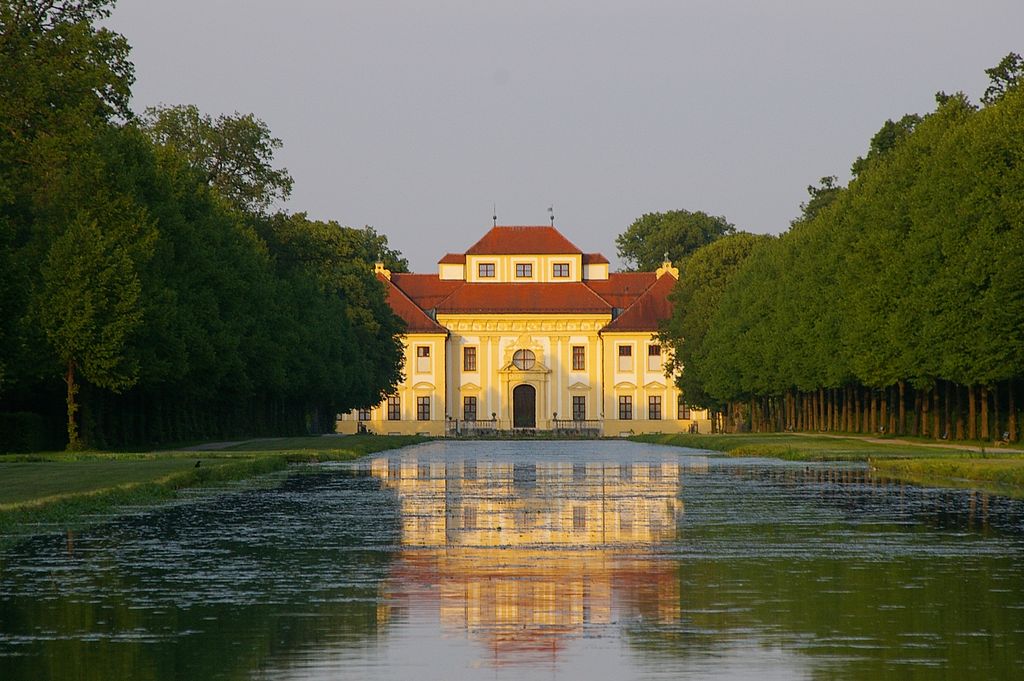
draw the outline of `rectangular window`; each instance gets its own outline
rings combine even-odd
[[[387,397],[387,420],[401,420],[401,410],[400,397],[396,395]]]
[[[431,370],[430,355],[430,346],[416,346],[416,371],[419,373],[429,373]]]
[[[477,348],[474,346],[463,347],[463,371],[477,371]]]
[[[371,420],[371,409],[359,409],[357,413],[357,419],[360,421],[367,421]]]
[[[532,278],[532,264],[528,263],[517,263],[515,267],[516,267],[516,278]]]
[[[552,274],[553,278],[569,278],[569,263],[554,263],[553,266],[553,270]]]
[[[648,346],[648,371],[660,371],[662,368],[661,345],[653,344]]]
[[[618,371],[633,371],[632,354],[632,345],[620,345],[618,348]]]
[[[575,371],[581,371],[585,370],[585,346],[579,345],[574,345],[572,348],[572,369]]]
[[[632,396],[620,396],[618,399],[619,420],[632,420]]]
[[[422,421],[430,421],[430,396],[426,397],[417,397],[417,420]]]
[[[689,406],[685,403],[685,399],[683,394],[679,394],[677,406],[678,410],[678,419],[683,420],[687,420],[691,418],[690,414],[690,410]]]
[[[465,421],[477,421],[477,397],[473,396],[466,396],[464,399],[464,404],[463,417]]]
[[[586,530],[586,507],[582,506],[574,506],[573,511],[573,530]]]
[[[572,396],[572,418],[576,421],[581,421],[586,419],[586,396]]]
[[[478,278],[495,278],[495,263],[478,263]]]
[[[649,407],[648,416],[650,420],[662,420],[662,400],[661,396],[649,396]]]

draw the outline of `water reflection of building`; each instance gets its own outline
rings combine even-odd
[[[679,498],[684,470],[677,461],[614,464],[598,463],[505,463],[466,461],[444,462],[381,458],[372,462],[372,474],[400,496],[403,555],[394,565],[390,597],[421,607],[435,600],[443,627],[462,630],[491,648],[496,663],[520,660],[527,654],[555,655],[570,635],[580,633],[586,624],[601,625],[640,615],[671,622],[679,617],[679,579],[673,562],[654,559],[653,550],[659,543],[674,539],[683,505]]]

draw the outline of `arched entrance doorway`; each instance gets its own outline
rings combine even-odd
[[[515,387],[513,391],[513,428],[536,428],[536,390],[532,385],[522,384]]]

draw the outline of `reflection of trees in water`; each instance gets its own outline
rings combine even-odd
[[[1024,640],[1019,613],[1024,605],[1019,577],[1021,561],[1004,557],[940,561],[927,557],[848,561],[812,554],[805,559],[759,558],[678,562],[678,619],[668,623],[648,617],[625,629],[629,643],[649,655],[678,657],[720,655],[723,648],[745,641],[764,647],[799,651],[818,664],[823,678],[870,679],[930,678],[940,668],[944,678],[1007,678],[1006,671],[1024,665]]]
[[[852,513],[882,512],[893,521],[894,526],[921,523],[937,529],[954,529],[1005,532],[1018,536],[1024,535],[1024,503],[984,491],[967,489],[925,487],[890,478],[859,465],[839,464],[807,466],[787,465],[783,466],[743,465],[727,466],[715,469],[739,480],[771,484],[779,488],[805,491],[804,497],[833,508],[840,508]]]
[[[165,509],[101,527],[77,538],[69,555],[66,537],[36,537],[16,548],[0,571],[0,679],[7,681],[58,679],[108,681],[112,679],[249,679],[255,670],[306,658],[306,651],[323,647],[366,644],[386,625],[391,613],[380,597],[379,586],[393,557],[389,547],[398,531],[392,501],[381,497],[377,480],[344,480],[344,488],[355,494],[332,494],[338,475],[295,475],[277,489],[243,492]],[[374,513],[351,505],[362,502],[373,503]]]
[[[1021,553],[1024,504],[974,491],[922,488],[880,478],[864,468],[847,466],[752,465],[716,467],[718,495],[701,488],[688,502],[687,522],[680,529],[680,551],[691,555],[677,559],[679,618],[668,624],[649,618],[626,630],[629,642],[652,657],[721,655],[723,648],[739,644],[798,651],[815,664],[815,674],[827,678],[862,679],[930,678],[938,668],[949,678],[1001,678],[1024,663],[1024,635],[1018,614],[1024,609],[1023,558]],[[744,489],[742,497],[729,492]]]

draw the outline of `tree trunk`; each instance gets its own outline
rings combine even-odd
[[[977,407],[974,386],[968,386],[968,426],[967,433],[968,439],[973,441],[977,439]]]
[[[854,432],[861,432],[861,416],[862,394],[860,387],[854,387],[853,422],[854,420],[853,427]]]
[[[923,390],[921,395],[920,426],[921,426],[920,433],[922,437],[929,437],[931,394],[929,390]]]
[[[980,439],[987,440],[991,438],[991,435],[989,427],[989,391],[987,386],[983,386],[980,388],[981,394],[981,426]]]
[[[845,430],[848,432],[854,432],[855,428],[856,401],[853,387],[848,386],[846,389],[845,406]]]
[[[889,389],[885,387],[880,404],[880,409],[879,422],[880,430],[884,433],[889,431],[889,420],[888,409]]]
[[[914,402],[911,433],[915,436],[921,435],[921,421],[920,416],[922,408],[922,398],[920,390],[914,389]]]
[[[956,400],[956,415],[955,438],[958,440],[963,440],[965,435],[964,428],[963,401],[963,393],[962,386],[958,385],[954,385]]]
[[[899,401],[898,406],[898,417],[897,431],[899,435],[904,435],[906,426],[905,399],[905,395],[906,385],[904,380],[900,380],[898,383],[898,397]]]
[[[932,433],[932,437],[939,440],[942,436],[940,418],[940,396],[937,383],[933,388],[932,399],[933,408]]]
[[[75,374],[76,366],[74,360],[69,360],[68,362],[65,380],[67,392],[66,402],[67,410],[67,418],[68,450],[78,450],[83,448],[79,436],[77,421],[77,414],[79,406],[76,400],[76,396],[79,391],[79,387],[75,380]]]
[[[827,431],[835,431],[835,398],[836,392],[835,388],[830,388],[828,395]]]
[[[889,395],[889,427],[887,432],[894,433],[896,432],[896,386],[892,385],[887,392]]]
[[[993,430],[994,428],[993,439],[998,441],[1003,439],[1003,432],[1000,425],[999,392],[998,385],[997,382],[993,387]]]
[[[1017,441],[1018,436],[1017,412],[1014,398],[1013,381],[1008,381],[1008,417],[1007,421],[1008,439],[1011,441]]]
[[[870,414],[870,432],[875,435],[878,431],[878,398],[877,393],[873,388],[871,391]]]
[[[942,435],[944,439],[950,439],[952,435],[951,407],[952,389],[952,383],[949,381],[945,381],[945,407],[944,411],[945,425],[943,435]]]
[[[862,399],[862,411],[861,424],[862,432],[866,433],[870,433],[870,391],[867,387],[862,389],[863,394]]]
[[[825,425],[825,388],[818,388],[818,432],[828,429]]]

